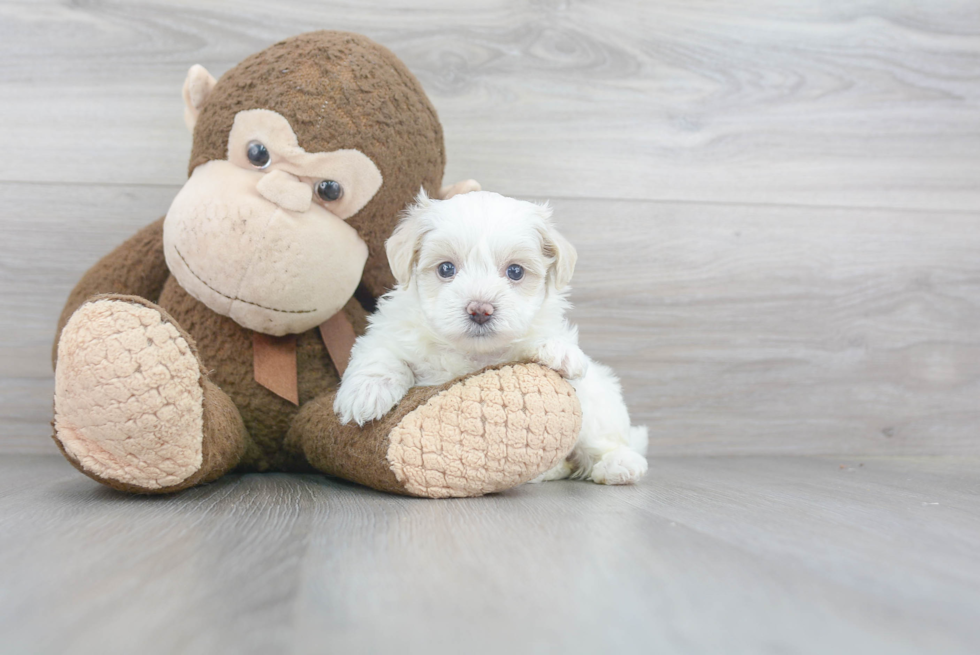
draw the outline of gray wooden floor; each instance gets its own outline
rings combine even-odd
[[[256,1],[0,0],[0,538],[0,653],[351,652],[980,653],[980,23],[978,1],[804,0],[656,0],[474,0]],[[184,181],[190,141],[182,122],[181,84],[188,67],[199,62],[216,74],[280,38],[319,27],[359,31],[387,44],[419,76],[445,125],[449,182],[471,177],[502,193],[553,202],[558,223],[580,252],[573,294],[584,349],[618,369],[635,420],[651,427],[651,472],[640,486],[621,490],[559,482],[468,501],[427,502],[387,496],[317,476],[235,476],[173,498],[130,498],[99,487],[61,461],[50,440],[51,396],[50,340],[62,301],[84,270],[135,230],[163,214]]]
[[[980,644],[980,559],[980,458],[676,457],[653,460],[650,475],[636,488],[603,488],[579,481],[528,485],[494,497],[446,502],[398,498],[317,476],[237,475],[173,498],[137,498],[103,488],[52,457],[19,455],[0,461],[0,650],[5,653],[558,653],[976,653]]]

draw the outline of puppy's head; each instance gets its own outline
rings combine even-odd
[[[549,299],[559,300],[570,281],[577,256],[574,248],[553,228],[550,207],[509,198],[491,192],[471,192],[443,201],[430,200],[423,192],[405,214],[386,246],[389,263],[400,288],[417,293],[423,313],[430,329],[443,338],[467,349],[485,351],[501,348],[528,334],[535,317]]]

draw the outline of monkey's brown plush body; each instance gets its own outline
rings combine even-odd
[[[321,471],[390,492],[429,497],[481,495],[519,485],[558,464],[573,447],[580,425],[580,411],[572,388],[554,372],[529,363],[499,367],[439,387],[414,389],[387,417],[362,427],[340,424],[331,407],[340,375],[329,345],[338,325],[363,333],[371,301],[393,285],[383,246],[401,211],[421,187],[438,196],[445,158],[440,124],[419,83],[393,54],[362,36],[319,31],[284,41],[248,58],[217,81],[198,66],[191,69],[183,92],[194,137],[189,180],[166,217],[149,225],[90,269],[72,292],[59,322],[56,346],[55,439],[65,456],[86,475],[118,489],[141,493],[172,492],[215,479],[232,470]]]

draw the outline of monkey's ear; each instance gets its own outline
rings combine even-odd
[[[467,180],[458,182],[454,184],[441,187],[439,192],[439,196],[442,200],[446,200],[454,196],[471,192],[481,191],[481,185],[475,180],[469,179]]]
[[[554,260],[548,273],[553,276],[556,290],[561,290],[568,286],[572,278],[577,260],[577,252],[573,245],[556,230],[551,221],[552,210],[548,204],[538,206],[543,220],[541,231],[543,255]]]
[[[195,63],[189,70],[183,86],[182,93],[185,105],[184,120],[189,130],[193,133],[201,108],[216,84],[216,79],[202,66]]]
[[[425,225],[424,216],[433,203],[423,189],[416,198],[415,203],[407,209],[392,235],[386,242],[385,246],[388,260],[391,271],[399,285],[406,285],[411,277],[418,255],[421,240],[427,230]]]

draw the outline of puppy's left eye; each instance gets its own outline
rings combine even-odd
[[[448,279],[454,277],[456,273],[456,269],[454,265],[450,262],[443,262],[438,266],[437,271],[439,276],[445,279]]]
[[[508,278],[514,281],[520,281],[524,276],[525,272],[522,266],[516,264],[512,264],[507,268],[506,273]]]

